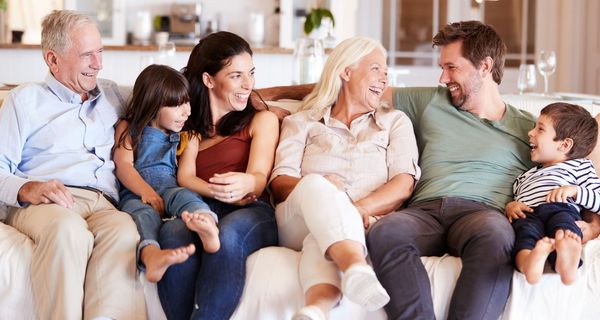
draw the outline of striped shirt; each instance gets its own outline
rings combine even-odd
[[[597,175],[592,162],[587,159],[582,158],[569,160],[547,167],[535,167],[520,175],[513,184],[513,191],[515,195],[515,200],[522,202],[532,208],[537,206],[546,202],[545,198],[550,191],[562,186],[572,185],[577,187],[577,196],[575,199],[569,198],[567,202],[572,205],[579,211],[583,208],[596,212],[600,211],[600,180]]]

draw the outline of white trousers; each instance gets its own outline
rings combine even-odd
[[[348,196],[323,177],[315,174],[310,174],[302,178],[285,201],[276,206],[276,217],[278,228],[280,244],[284,246],[301,252],[299,271],[300,282],[304,292],[314,285],[324,283],[333,285],[340,289],[340,272],[336,265],[326,256],[326,251],[332,244],[344,240],[352,240],[362,244],[366,256],[365,234],[361,217],[358,211]]]

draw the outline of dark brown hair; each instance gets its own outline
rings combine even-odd
[[[189,96],[189,86],[187,80],[180,72],[166,65],[150,65],[143,70],[137,78],[134,85],[132,95],[127,105],[124,119],[128,121],[128,127],[119,138],[118,146],[125,146],[124,142],[127,135],[131,135],[131,146],[134,151],[140,139],[143,129],[155,119],[162,107],[176,107],[190,101]]]
[[[462,53],[463,57],[470,61],[478,69],[484,58],[489,57],[493,60],[492,73],[493,80],[500,85],[502,78],[506,52],[506,46],[496,31],[490,26],[478,21],[462,21],[448,24],[437,33],[433,38],[433,46],[443,46],[458,41],[462,41]]]
[[[252,55],[252,51],[249,44],[242,38],[235,34],[229,32],[221,31],[207,36],[203,39],[193,48],[186,66],[181,70],[190,83],[191,113],[184,129],[189,130],[202,136],[209,136],[216,134],[223,136],[231,136],[247,126],[256,112],[249,98],[246,108],[240,111],[231,111],[224,116],[213,126],[208,87],[204,83],[202,77],[204,71],[213,77],[222,69],[231,63],[231,59],[235,56],[245,53]]]
[[[568,159],[574,159],[586,157],[590,154],[596,145],[598,133],[598,126],[597,122],[586,109],[578,105],[560,102],[553,103],[545,107],[541,110],[541,114],[551,118],[556,135],[553,141],[559,141],[570,137],[573,141],[573,146],[567,155]]]

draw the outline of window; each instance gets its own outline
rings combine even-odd
[[[383,0],[382,42],[388,50],[389,65],[433,66],[437,67],[437,52],[431,45],[431,40],[437,31],[447,23],[463,20],[480,20],[493,26],[504,40],[507,46],[506,67],[518,67],[521,62],[533,63],[535,56],[535,0],[504,0],[500,1],[488,0]]]

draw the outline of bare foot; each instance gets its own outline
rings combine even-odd
[[[203,245],[204,250],[208,253],[212,253],[216,252],[220,249],[219,230],[214,219],[207,213],[190,213],[185,210],[182,214],[182,219],[186,224],[187,228],[198,233]]]
[[[529,284],[536,284],[540,279],[543,273],[544,266],[547,258],[550,253],[554,250],[554,246],[555,240],[547,237],[544,237],[536,242],[536,245],[522,261],[520,268],[525,275],[526,279]],[[517,256],[517,259],[519,259],[519,254],[524,251],[522,249]]]
[[[557,230],[555,235],[557,256],[556,265],[555,269],[560,275],[563,284],[568,285],[572,284],[577,278],[577,271],[581,254],[582,245],[581,244],[581,240],[578,235],[569,230]]]
[[[161,249],[154,245],[145,246],[141,251],[140,256],[142,262],[146,268],[145,274],[147,279],[151,282],[159,282],[170,265],[181,263],[185,261],[195,252],[195,248],[194,244],[189,244],[188,246],[171,249]]]

